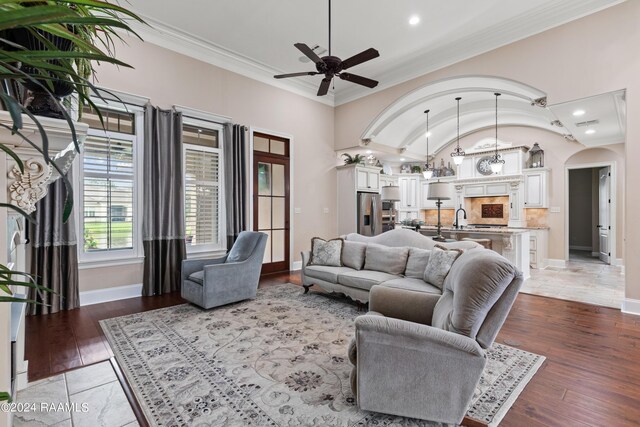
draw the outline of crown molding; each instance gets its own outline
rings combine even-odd
[[[398,64],[392,69],[370,77],[378,80],[380,84],[376,88],[364,90],[356,86],[338,91],[335,97],[335,105],[338,106],[372,94],[457,63],[546,31],[621,3],[627,0],[566,0],[562,2],[550,1],[537,8],[501,23],[443,45],[433,49],[428,49],[415,53],[412,58]]]
[[[131,23],[132,29],[145,41],[227,70],[235,73],[290,92],[329,106],[334,106],[334,96],[332,92],[322,97],[317,97],[317,86],[300,80],[278,80],[273,78],[274,75],[285,73],[283,71],[224,48],[212,42],[199,37],[160,21],[144,15],[140,15],[148,25],[137,23]]]

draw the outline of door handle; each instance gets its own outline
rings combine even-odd
[[[603,225],[597,225],[596,228],[603,228]]]

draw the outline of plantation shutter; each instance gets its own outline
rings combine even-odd
[[[84,143],[83,166],[84,243],[85,251],[133,248],[133,213],[134,176],[133,141],[107,137],[89,136]]]
[[[185,151],[185,216],[187,243],[192,245],[215,244],[219,243],[219,159],[219,153],[211,151],[187,147]]]

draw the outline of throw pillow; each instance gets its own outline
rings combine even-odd
[[[405,247],[389,247],[377,244],[368,244],[366,248],[365,265],[365,270],[379,271],[396,275],[401,275],[404,273],[406,266],[409,252],[409,248]]]
[[[442,290],[445,279],[449,272],[453,264],[456,260],[464,251],[457,249],[450,250],[437,244],[431,252],[424,274],[424,281],[429,283],[437,287]]]
[[[352,268],[356,270],[360,270],[363,268],[365,261],[365,255],[367,244],[360,242],[354,242],[345,240],[342,252],[342,261],[344,266]]]
[[[410,248],[409,254],[407,262],[406,269],[404,274],[406,277],[419,279],[423,280],[424,276],[424,273],[430,257],[431,251],[429,250],[414,248]]]
[[[311,243],[311,253],[309,265],[332,266],[338,267],[343,266],[341,258],[344,241],[342,238],[333,239],[328,241],[317,237],[313,237]]]

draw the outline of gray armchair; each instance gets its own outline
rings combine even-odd
[[[349,357],[354,367],[351,377],[351,385],[360,409],[445,423],[461,424],[486,363],[485,350],[492,345],[514,302],[523,281],[522,273],[507,260],[493,251],[466,251],[454,264],[445,281],[442,296],[376,285],[370,292],[370,312],[357,318],[355,324],[356,334],[349,347]]]
[[[267,235],[263,233],[242,231],[228,254],[223,257],[215,259],[193,260],[183,260],[181,273],[182,279],[181,294],[182,298],[203,308],[207,309],[255,297],[257,290],[267,239]]]

